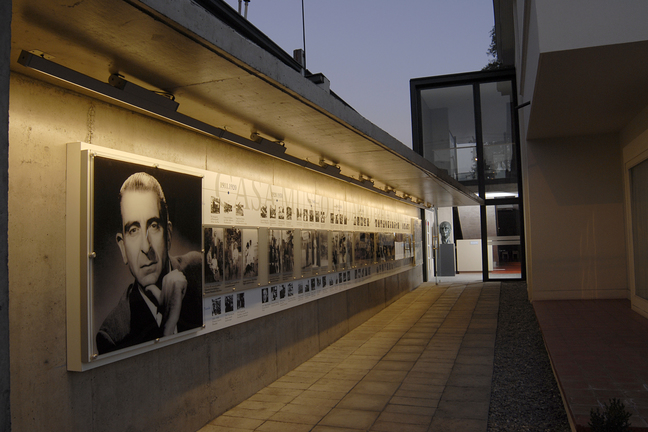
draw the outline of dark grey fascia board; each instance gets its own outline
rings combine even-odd
[[[512,0],[493,0],[494,12],[494,22],[496,46],[498,57],[502,64],[508,67],[513,67],[515,64],[515,45],[514,22],[514,6]]]
[[[193,0],[213,15],[231,28],[271,54],[288,66],[297,71],[301,71],[302,67],[292,56],[281,48],[249,21],[222,0]]]
[[[511,67],[490,71],[476,71],[434,76],[415,78],[410,79],[410,89],[431,87],[443,85],[449,83],[453,83],[460,85],[464,82],[484,82],[495,81],[504,78],[515,78],[515,69]]]

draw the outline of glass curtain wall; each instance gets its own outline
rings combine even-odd
[[[470,185],[472,190],[477,194],[477,152],[473,89],[472,85],[445,87],[422,90],[420,94],[423,119],[422,126],[422,146],[423,156],[435,164],[438,168],[445,169],[451,177]]]
[[[513,101],[512,82],[509,80],[479,84],[480,98],[480,105],[485,181],[485,199],[492,199],[518,197],[517,147],[512,127],[513,113]]]
[[[518,204],[505,204],[503,205],[492,205],[486,206],[486,210],[488,231],[488,237],[487,241],[489,257],[492,261],[490,266],[488,275],[489,279],[507,279],[511,278],[516,279],[521,277],[522,250],[520,241],[521,231],[521,216]]]
[[[438,167],[447,170],[448,174],[485,200],[480,212],[483,270],[484,279],[525,278],[524,259],[524,242],[522,234],[522,206],[519,151],[514,71],[498,71],[416,79],[411,81],[411,87],[414,148]]]

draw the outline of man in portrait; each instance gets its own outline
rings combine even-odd
[[[102,354],[202,326],[202,256],[196,250],[179,256],[171,256],[169,252],[171,245],[173,228],[168,216],[167,202],[159,182],[152,176],[142,171],[129,176],[121,187],[119,195],[121,218],[121,228],[115,237],[123,262],[128,268],[134,281],[125,289],[117,304],[104,320],[96,336],[97,351]]]

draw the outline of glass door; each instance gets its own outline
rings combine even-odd
[[[486,206],[487,232],[487,250],[489,263],[488,268],[488,279],[520,279],[522,276],[522,264],[521,231],[519,206],[516,204],[506,204],[502,205],[494,205]]]

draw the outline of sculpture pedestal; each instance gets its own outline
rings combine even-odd
[[[454,244],[440,244],[439,247],[437,274],[439,276],[455,276],[455,249]]]

